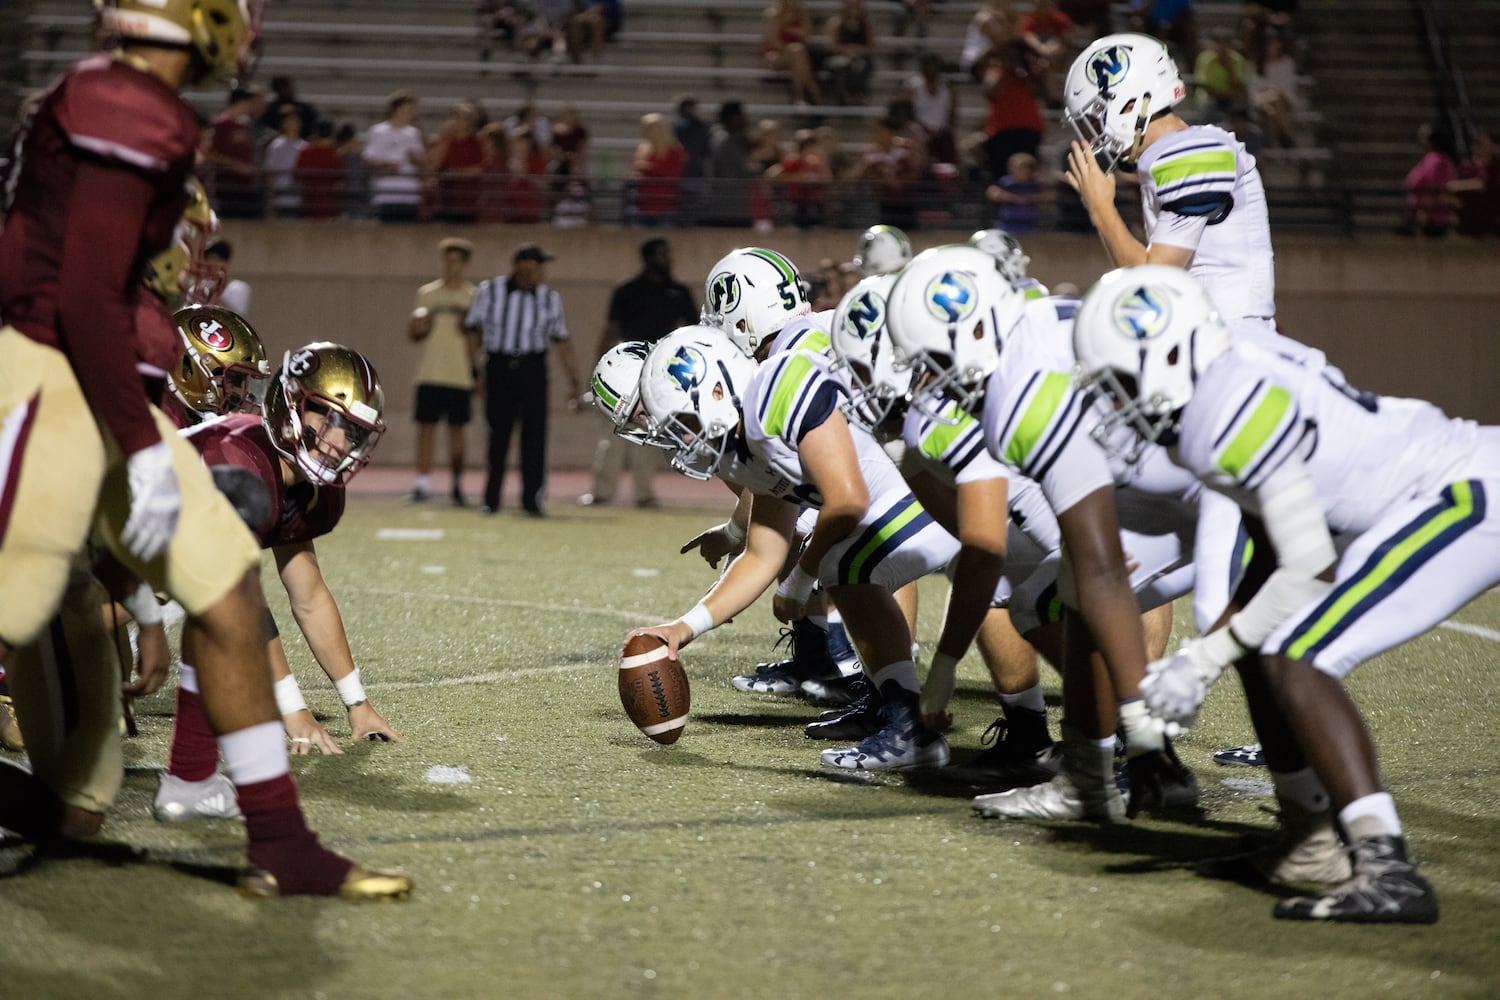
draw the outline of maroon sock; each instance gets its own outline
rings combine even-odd
[[[248,837],[247,854],[251,864],[262,868],[274,875],[282,895],[333,895],[337,893],[354,862],[320,846],[316,835],[308,827],[299,805],[296,784],[289,773],[276,778],[236,787]]]
[[[219,754],[218,742],[211,728],[199,694],[178,686],[175,721],[170,748],[168,774],[186,781],[203,781],[212,776],[217,769]]]

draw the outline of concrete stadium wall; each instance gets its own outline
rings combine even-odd
[[[562,296],[582,376],[593,361],[612,285],[638,270],[638,246],[651,232],[613,228],[557,230],[546,227],[480,226],[457,231],[435,226],[383,226],[373,223],[232,222],[225,228],[235,248],[233,274],[253,285],[252,321],[274,353],[318,338],[340,341],[368,353],[382,376],[387,394],[389,431],[375,459],[385,465],[410,464],[413,455],[412,384],[420,348],[407,340],[403,329],[417,287],[438,275],[437,241],[446,234],[464,235],[478,247],[471,274],[476,279],[507,272],[513,247],[522,240],[535,240],[556,256],[547,278]],[[1491,244],[1410,242],[1395,238],[1357,241],[1282,238],[1277,242],[1278,317],[1285,333],[1324,349],[1355,385],[1379,392],[1432,399],[1453,414],[1500,424],[1500,393],[1494,389],[1500,366],[1500,258]],[[770,244],[807,269],[825,257],[845,258],[852,253],[855,233],[828,232],[670,231],[677,275],[700,297],[704,273],[723,252],[740,245]],[[1047,233],[1026,239],[1034,275],[1050,285],[1069,281],[1085,289],[1109,264],[1097,240],[1091,237]],[[550,464],[556,468],[586,467],[604,423],[595,413],[568,414],[561,403],[566,386],[553,365]],[[470,428],[470,465],[483,464],[483,418]],[[967,233],[920,233],[917,248],[964,238]],[[438,442],[438,466],[443,466],[444,444]]]

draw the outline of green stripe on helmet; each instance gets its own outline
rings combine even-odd
[[[768,262],[778,269],[785,280],[795,283],[797,282],[797,273],[795,268],[785,257],[774,251],[763,248],[750,248],[747,252]]]

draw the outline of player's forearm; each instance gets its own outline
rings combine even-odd
[[[1147,247],[1135,238],[1112,202],[1106,202],[1090,209],[1090,217],[1108,253],[1117,267],[1137,266],[1146,262]]]
[[[1123,563],[1118,569],[1103,573],[1092,573],[1081,570],[1076,573],[1080,609],[1086,625],[1104,659],[1114,685],[1116,700],[1123,701],[1139,697],[1147,659],[1143,629],[1137,601],[1131,589]]]
[[[960,549],[955,565],[950,598],[937,647],[938,652],[961,659],[972,644],[991,606],[1004,566],[1003,555],[967,546]]]
[[[775,583],[780,564],[768,561],[764,555],[748,550],[732,561],[724,574],[705,596],[702,602],[712,614],[714,625],[723,624],[746,610],[770,587]]]
[[[290,603],[293,615],[316,661],[330,679],[335,682],[350,674],[355,668],[348,640],[336,602],[325,586],[320,593],[312,593]]]

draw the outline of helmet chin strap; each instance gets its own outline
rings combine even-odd
[[[1149,121],[1151,95],[1147,93],[1142,95],[1138,105],[1138,113],[1133,132],[1134,136],[1129,156],[1130,163],[1138,162],[1144,143],[1144,133]]]

